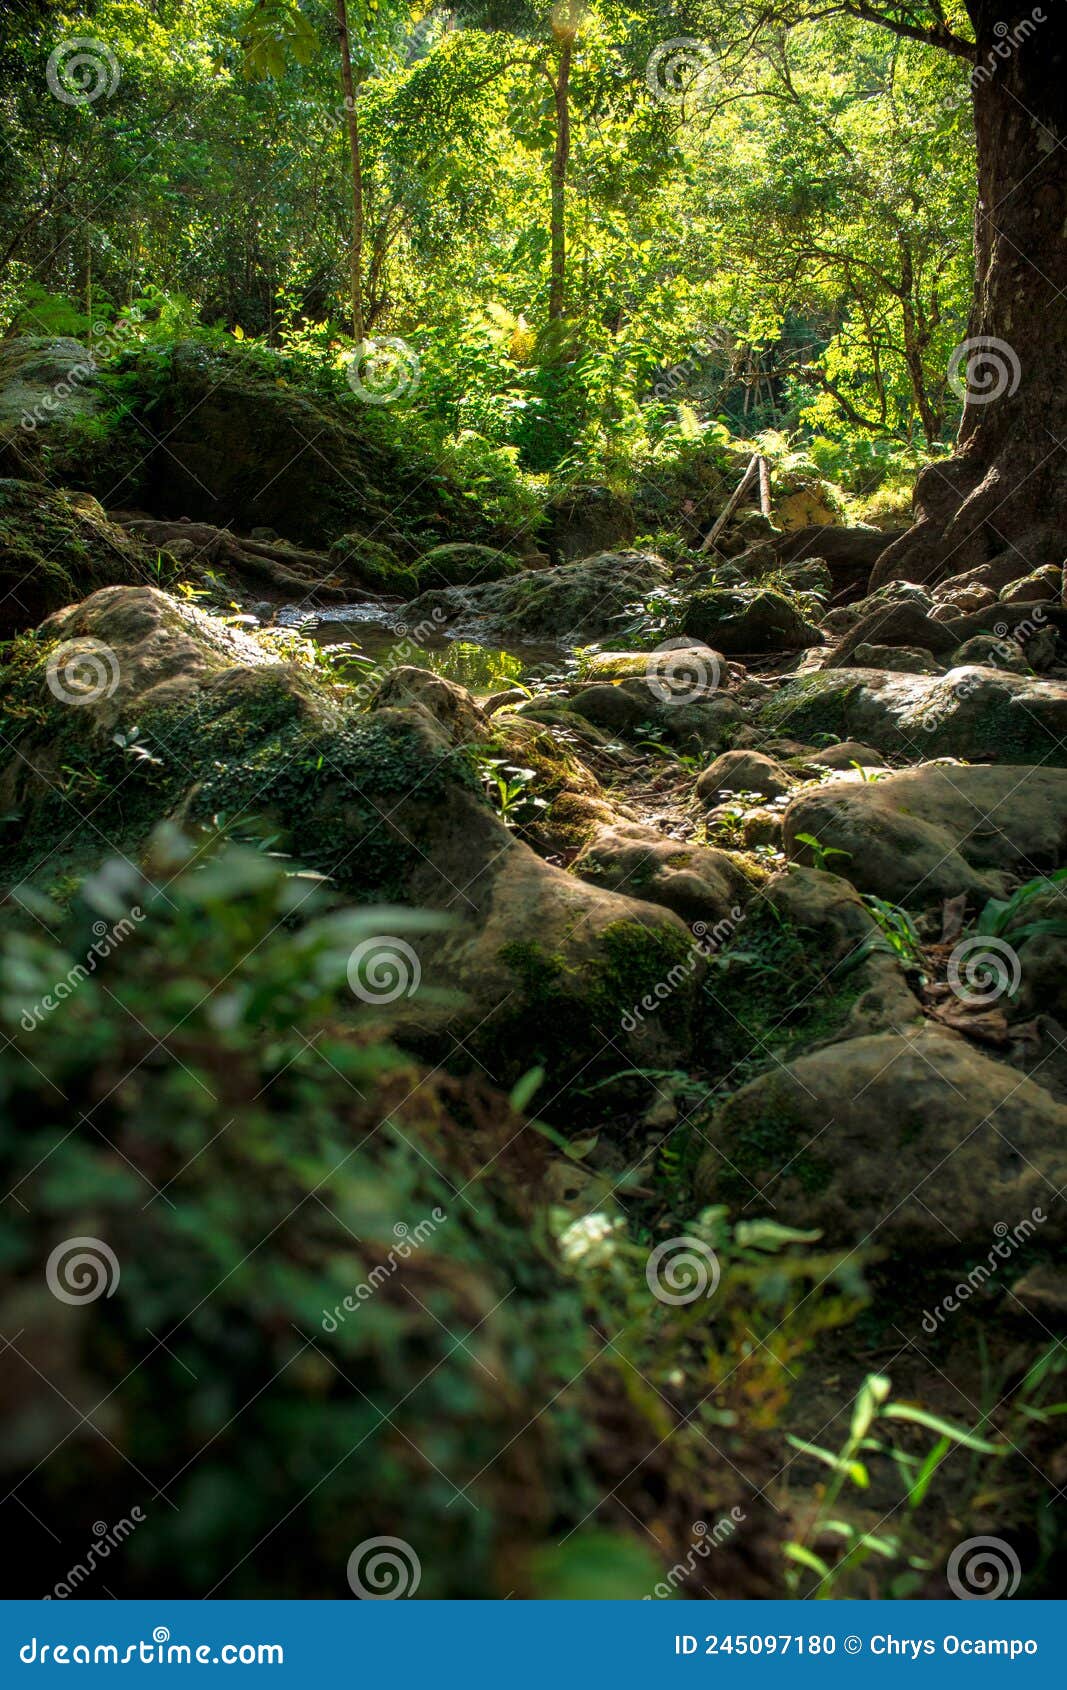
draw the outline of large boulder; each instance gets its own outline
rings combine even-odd
[[[1067,1178],[1067,1111],[1038,1084],[988,1056],[964,1038],[931,1029],[912,1034],[878,1034],[839,1042],[772,1069],[736,1092],[718,1111],[706,1134],[711,1145],[697,1173],[698,1194],[706,1201],[757,1200],[769,1202],[795,1226],[819,1228],[828,1244],[888,1248],[912,1259],[940,1257],[971,1248],[987,1249],[1005,1223],[1041,1214],[1036,1241],[1052,1251],[1067,1233],[1067,1211],[1055,1195]]]
[[[698,939],[717,944],[740,918],[743,906],[755,889],[751,876],[732,853],[666,837],[639,823],[620,822],[600,829],[573,864],[572,872],[588,882],[612,891],[625,892],[674,911],[692,928],[699,926]]]
[[[342,381],[333,395],[300,386],[300,369],[283,355],[252,346],[177,342],[161,353],[113,333],[101,341],[99,363],[77,342],[30,337],[11,343],[0,357],[0,468],[9,474],[43,476],[159,518],[187,518],[244,534],[263,526],[305,546],[325,547],[342,535],[362,537],[411,563],[449,533],[507,548],[512,529],[485,518],[483,502],[432,461],[397,446],[381,431],[370,408]],[[21,422],[59,395],[56,409],[31,430]],[[526,517],[514,529],[530,527]]]
[[[71,467],[72,447],[90,440],[100,403],[99,379],[96,363],[88,347],[71,338],[21,335],[0,345],[0,475],[53,481],[66,479]]]
[[[96,851],[101,834],[135,851],[162,814],[192,825],[263,829],[299,864],[324,875],[350,900],[405,905],[448,918],[418,944],[416,969],[437,993],[388,1005],[407,1042],[440,1060],[479,1061],[500,1082],[511,1082],[540,1060],[560,1089],[579,1071],[591,1078],[647,1060],[675,1064],[687,1049],[703,964],[683,921],[660,906],[585,883],[542,860],[506,827],[483,793],[477,766],[464,748],[469,729],[481,733],[481,717],[469,696],[435,677],[399,670],[370,714],[343,690],[318,688],[305,670],[278,663],[256,641],[153,589],[109,588],[49,620],[36,651],[9,678],[8,696],[23,727],[0,781],[12,841],[3,861],[9,879],[47,869],[53,852]],[[668,978],[673,984],[650,1037],[630,1048],[623,1022],[633,1005]],[[494,734],[513,734],[524,755],[537,755],[538,724],[496,718]],[[598,783],[584,775],[594,803]]]
[[[835,591],[857,590],[862,586],[882,553],[903,531],[888,532],[864,525],[841,527],[814,524],[777,536],[745,553],[738,561],[750,576],[766,573],[783,564],[814,557],[824,560],[832,575]]]
[[[918,604],[906,600],[881,606],[865,614],[836,645],[825,661],[825,668],[839,668],[857,665],[851,657],[857,647],[870,644],[894,647],[917,647],[934,654],[951,652],[955,644],[954,637],[943,625],[933,621]]]
[[[861,890],[901,903],[926,904],[964,892],[983,901],[1004,891],[1006,876],[1026,877],[1067,860],[1067,769],[930,763],[917,768],[881,773],[874,780],[847,776],[801,793],[788,806],[783,824],[787,853],[802,859],[811,854],[802,836],[815,837],[821,847],[844,854],[832,858],[833,869]]]
[[[148,581],[152,554],[108,519],[97,501],[87,494],[52,490],[24,480],[0,479],[0,639],[36,626],[50,613],[109,583]]]
[[[604,552],[551,570],[525,570],[502,581],[426,592],[406,608],[406,620],[415,622],[440,610],[454,632],[477,631],[482,635],[562,642],[568,638],[588,642],[618,631],[626,613],[669,579],[665,562],[647,551]]]
[[[1046,681],[981,667],[963,667],[937,677],[886,672],[872,669],[843,669],[803,675],[785,683],[759,714],[765,729],[811,742],[823,733],[842,739],[854,738],[882,752],[902,752],[914,757],[945,755],[978,759],[991,758],[1067,765],[1067,683]]]
[[[693,594],[683,610],[683,635],[707,643],[728,654],[754,653],[801,649],[822,642],[822,634],[805,616],[793,600],[778,592],[764,589],[728,589],[710,588]]]
[[[419,558],[415,568],[420,592],[436,587],[492,582],[517,574],[522,567],[518,559],[495,547],[467,542],[454,542],[433,547]]]
[[[728,793],[756,793],[765,798],[776,798],[789,792],[796,780],[775,759],[762,753],[748,750],[736,750],[723,753],[701,773],[696,784],[696,795],[701,802],[711,805],[718,803]]]

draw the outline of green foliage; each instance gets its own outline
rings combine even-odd
[[[1044,907],[1056,908],[1064,894],[1060,889],[1067,881],[1067,869],[1060,869],[1051,875],[1033,878],[1023,884],[1006,900],[990,899],[980,913],[974,930],[978,933],[1012,940],[1017,945],[1038,934],[1047,934],[1060,937],[1067,936],[1067,918],[1040,914],[1034,907],[1037,902]]]
[[[939,1466],[953,1447],[996,1459],[1008,1454],[1009,1444],[996,1442],[912,1404],[888,1400],[892,1381],[874,1373],[865,1379],[855,1399],[848,1435],[839,1451],[827,1450],[790,1434],[787,1440],[800,1455],[830,1470],[830,1475],[803,1539],[786,1544],[785,1553],[792,1566],[788,1582],[792,1595],[826,1600],[848,1592],[850,1578],[873,1556],[893,1564],[907,1559],[911,1567],[924,1565],[915,1552],[923,1545],[922,1526],[912,1518],[925,1498]],[[906,1483],[902,1521],[886,1531],[869,1530],[851,1520],[834,1517],[840,1495],[847,1484],[865,1492],[870,1487],[870,1456],[891,1457]],[[925,1458],[886,1441],[893,1423],[909,1423],[939,1435]],[[819,1536],[841,1540],[842,1552],[832,1563],[809,1547]],[[815,1585],[804,1574],[816,1574]]]

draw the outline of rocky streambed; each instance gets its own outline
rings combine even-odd
[[[0,1279],[10,1436],[4,1459],[18,1505],[90,1542],[94,1520],[140,1516],[107,1581],[120,1594],[344,1595],[356,1547],[385,1536],[416,1556],[423,1596],[961,1595],[974,1539],[996,1539],[1006,1590],[1048,1594],[1063,1554],[1051,1503],[1063,1483],[1064,1188],[1067,1181],[1067,703],[1062,571],[985,566],[939,584],[866,583],[877,537],[816,537],[672,562],[641,549],[464,575],[406,598],[319,575],[313,554],[215,529],[208,576],[181,549],[146,558],[147,518],[8,483],[3,508],[22,560],[2,672],[2,1127],[8,1188]],[[24,1553],[27,1594],[52,1585],[53,1545],[34,1539]],[[67,1273],[71,1245],[95,1251],[90,1281]]]

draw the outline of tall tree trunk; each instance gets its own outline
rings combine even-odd
[[[894,577],[929,582],[1011,555],[1017,560],[1019,577],[1043,562],[1062,563],[1067,553],[1067,167],[1062,144],[1067,138],[1067,4],[1053,0],[1036,7],[1024,0],[967,0],[976,36],[974,95],[978,169],[975,245],[977,272],[976,292],[961,375],[969,374],[965,407],[954,458],[924,470],[916,486],[914,527],[882,555],[871,577],[872,588]]]
[[[557,71],[553,84],[556,118],[556,139],[551,181],[551,266],[549,320],[560,320],[564,317],[566,273],[566,189],[571,147],[569,88],[574,46],[580,24],[580,15],[584,7],[581,0],[570,0],[559,6],[553,17],[553,33],[560,49]]]
[[[362,255],[364,231],[363,185],[357,103],[352,70],[346,0],[335,0],[335,5],[340,54],[341,72],[351,164],[352,226],[350,253],[350,281],[353,336],[358,343],[365,338],[362,292]]]

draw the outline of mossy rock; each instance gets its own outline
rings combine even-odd
[[[339,574],[374,593],[408,599],[419,590],[418,575],[410,563],[403,562],[390,546],[355,532],[343,536],[332,545],[329,554],[331,565]]]
[[[902,752],[925,759],[942,755],[1007,762],[1047,762],[1060,767],[1067,765],[1067,684],[979,666],[965,666],[938,677],[846,668],[804,675],[783,683],[775,697],[760,710],[761,726],[811,744],[824,734],[840,740],[855,739],[882,752]]]
[[[314,385],[295,361],[253,346],[191,340],[137,347],[97,366],[79,342],[31,338],[6,372],[0,359],[0,415],[11,413],[0,429],[0,466],[22,475],[30,464],[44,476],[92,492],[115,508],[143,508],[159,518],[188,518],[246,534],[263,525],[300,544],[322,549],[353,529],[404,544],[413,557],[457,530],[478,542],[499,543],[506,535],[484,517],[478,496],[406,443],[395,419],[359,402],[340,375],[323,372]],[[28,434],[19,423],[31,399],[48,397],[51,371],[76,366],[91,372],[49,421]]]
[[[752,653],[799,649],[822,642],[822,634],[806,618],[798,606],[782,593],[768,590],[738,590],[708,589],[694,594],[685,605],[682,634],[707,643],[726,653]]]
[[[25,480],[0,479],[0,638],[37,626],[51,612],[81,599],[99,587],[113,583],[151,580],[153,556],[107,519],[97,501],[88,495],[51,490]]]
[[[519,559],[492,547],[470,543],[451,543],[434,547],[419,558],[416,568],[419,592],[442,586],[461,586],[473,583],[489,583],[506,579],[521,572],[523,567]]]
[[[831,1246],[866,1243],[907,1260],[955,1258],[961,1245],[986,1250],[1004,1215],[1021,1218],[1042,1210],[1045,1220],[1037,1240],[1043,1252],[1057,1252],[1066,1225],[1062,1212],[1044,1210],[1044,1194],[1067,1178],[1067,1109],[1040,1085],[967,1041],[924,1023],[909,1033],[887,1032],[839,1041],[775,1066],[734,1093],[716,1114],[707,1135],[712,1146],[698,1171],[697,1188],[704,1200],[725,1200],[742,1173],[798,1226],[819,1228]]]

